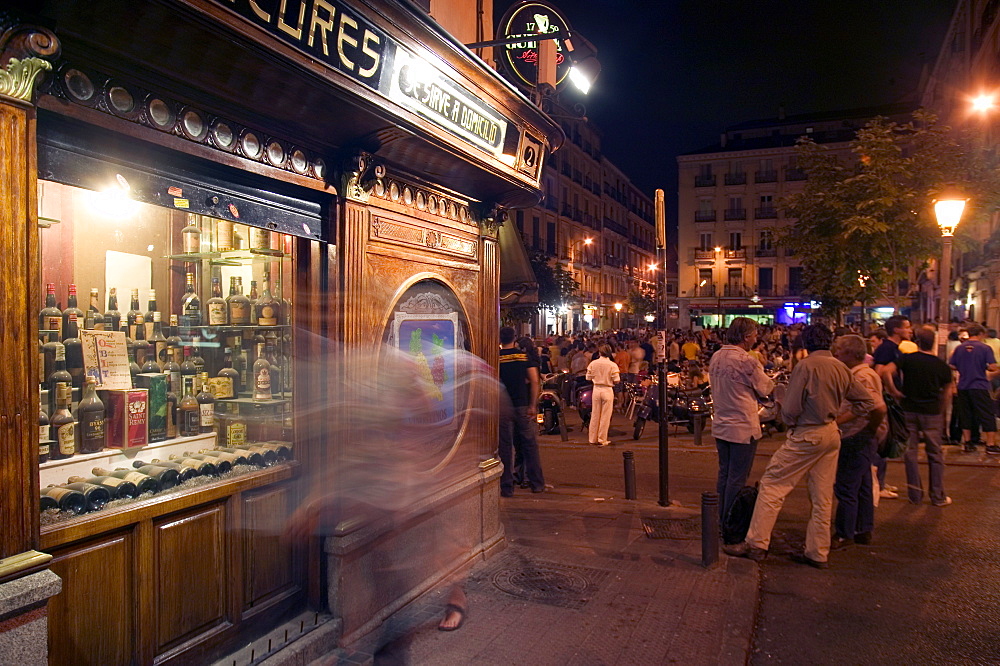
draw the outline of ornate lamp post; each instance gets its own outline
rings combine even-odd
[[[959,223],[968,199],[952,195],[939,197],[934,203],[935,216],[942,233],[943,245],[939,279],[940,283],[939,306],[938,318],[939,322],[939,337],[946,337],[951,311],[950,298],[952,241],[955,228]],[[942,356],[945,346],[942,342],[941,347]]]
[[[614,307],[616,312],[616,316],[615,329],[622,329],[621,322],[621,312],[624,305],[620,302],[615,302]]]

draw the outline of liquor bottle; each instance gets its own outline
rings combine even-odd
[[[195,469],[196,475],[203,476],[216,476],[218,472],[217,468],[213,462],[190,458],[184,456],[177,458],[172,458],[172,462],[164,461],[153,459],[152,463],[157,465],[169,467],[175,465]]]
[[[255,310],[257,299],[258,301],[259,296],[257,288],[257,280],[251,280],[250,285],[249,299],[251,306]]]
[[[150,348],[148,341],[146,339],[145,326],[144,322],[135,325],[135,336],[133,339],[133,345],[135,352],[136,363],[141,367],[148,361],[152,359],[153,352]]]
[[[270,231],[257,227],[251,226],[249,232],[249,249],[256,250],[270,251],[271,247]]]
[[[201,427],[201,432],[206,433],[213,432],[215,424],[215,397],[207,390],[208,384],[208,373],[203,372],[199,375],[201,379],[201,390],[195,395],[199,408]]]
[[[177,394],[170,388],[168,388],[166,399],[167,406],[166,421],[166,436],[168,439],[177,437],[177,409],[178,399]]]
[[[80,492],[83,494],[87,505],[87,511],[91,512],[100,510],[112,499],[112,495],[108,489],[100,485],[83,482],[74,482],[65,484],[61,487]]]
[[[105,324],[104,315],[101,314],[99,307],[99,299],[98,288],[90,288],[90,302],[87,310],[85,314],[84,326],[85,330],[105,330]]]
[[[57,500],[50,496],[45,494],[40,494],[40,511],[43,512],[50,509],[59,509],[59,505]]]
[[[131,289],[130,309],[126,314],[126,318],[127,328],[126,333],[127,337],[136,340],[136,328],[144,325],[144,318],[143,314],[139,309],[139,289]]]
[[[78,307],[77,296],[77,288],[75,284],[70,284],[68,288],[68,295],[67,308],[62,312],[63,324],[62,332],[65,337],[67,334],[67,327],[70,315],[76,314],[78,322],[83,322],[84,318],[84,312]]]
[[[212,277],[212,296],[206,303],[207,316],[209,325],[216,326],[225,326],[228,322],[228,308],[225,299],[223,299],[222,294],[220,278]]]
[[[265,344],[258,345],[258,354],[252,368],[253,378],[253,400],[258,401],[270,400],[272,397],[272,368],[270,362],[266,359]]]
[[[178,347],[170,348],[171,356],[162,371],[168,375],[168,391],[178,394],[182,391],[181,377],[182,373],[181,367],[182,357],[182,348]]]
[[[169,324],[170,334],[167,339],[168,346],[173,347],[179,347],[182,342],[178,331],[179,327],[177,314],[171,314]]]
[[[276,453],[278,461],[282,461],[291,459],[292,455],[291,447],[282,442],[263,442],[255,444],[256,446],[272,450]]]
[[[241,387],[241,382],[240,373],[233,366],[233,356],[231,347],[224,347],[224,355],[223,368],[219,370],[218,377],[226,380],[220,393],[217,397],[226,398],[233,398],[238,397]]]
[[[263,467],[273,463],[277,456],[272,452],[268,452],[271,456],[265,457],[265,451],[252,447],[249,443],[236,447],[221,447],[216,450],[235,455],[242,455],[246,456],[248,464],[259,466]]]
[[[204,449],[199,453],[206,456],[212,456],[227,460],[234,466],[239,465],[256,464],[258,463],[251,463],[250,457],[251,453],[247,451],[239,449],[231,449],[227,451],[220,449]],[[259,462],[262,463],[262,457]]]
[[[186,453],[182,455],[175,454],[171,455],[171,460],[188,459],[205,462],[215,466],[217,474],[224,474],[230,471],[234,464],[247,464],[244,457],[242,463],[236,462],[239,457],[226,454],[226,458],[219,455],[211,455],[207,452],[194,454]]]
[[[63,338],[62,334],[63,328],[62,312],[57,306],[55,294],[55,283],[48,283],[46,289],[46,294],[45,307],[39,313],[39,330],[49,330],[56,331],[58,340],[61,342]]]
[[[106,415],[104,403],[98,398],[96,390],[96,378],[87,376],[83,396],[77,408],[77,417],[80,433],[80,453],[93,453],[103,450],[106,445]]]
[[[265,359],[271,364],[271,389],[272,395],[280,398],[284,388],[282,376],[282,364],[276,352],[277,347],[275,335],[268,335],[265,342],[264,353]]]
[[[82,342],[79,336],[79,319],[75,313],[71,313],[66,323],[65,334],[67,336],[63,343],[65,348],[66,367],[72,378],[72,385],[77,388],[82,387],[84,375],[83,354]]]
[[[42,354],[43,358],[42,375],[43,382],[51,374],[54,369],[56,349],[63,344],[56,339],[58,334],[56,331],[46,331],[47,341],[42,346]]]
[[[200,387],[200,375],[203,371],[204,373],[205,361],[201,354],[201,338],[196,336],[192,341],[192,346],[191,361],[195,366],[197,375],[199,375],[198,379],[196,382],[196,389]]]
[[[118,309],[118,305],[117,292],[116,288],[111,288],[108,297],[108,307],[104,314],[105,326],[105,330],[116,331],[120,330],[121,318],[121,314]]]
[[[239,393],[248,387],[247,378],[248,363],[245,355],[242,349],[242,338],[238,336],[234,339],[233,356],[233,369],[239,374],[239,389],[236,393],[236,397],[239,397]]]
[[[141,373],[160,373],[161,371],[160,367],[155,361],[152,344],[150,345],[148,354],[147,352],[145,363],[141,367]]]
[[[133,388],[135,385],[135,379],[136,375],[142,372],[141,368],[137,361],[137,356],[135,343],[128,338],[126,342],[127,346],[127,353],[130,363],[130,372]]]
[[[220,252],[226,252],[234,250],[234,223],[231,221],[219,219],[216,224],[216,249]]]
[[[55,350],[55,355],[54,368],[51,374],[46,378],[46,384],[48,391],[49,414],[54,415],[57,404],[57,394],[58,384],[63,383],[70,387],[72,383],[72,377],[66,369],[65,348],[61,343],[57,343],[58,345]]]
[[[188,224],[181,230],[182,242],[182,251],[186,254],[201,253],[202,232],[198,224],[198,216],[194,214],[188,214]]]
[[[99,467],[92,468],[92,474],[99,477],[104,476],[117,478],[129,481],[135,485],[139,495],[149,492],[154,493],[161,491],[161,484],[156,478],[140,472],[126,469],[107,470]]]
[[[279,309],[278,320],[280,324],[286,325],[290,325],[291,321],[291,303],[282,297],[282,293],[280,280],[276,280],[274,287],[274,297],[278,304]]]
[[[231,295],[228,299],[229,313],[229,320],[231,325],[249,325],[251,322],[251,307],[249,299],[243,295],[243,291],[241,279],[239,276],[233,278],[234,282]]]
[[[169,359],[168,348],[169,350],[169,342],[163,331],[161,317],[161,313],[155,310],[152,314],[152,332],[148,339],[153,353],[153,358],[161,370],[165,367]]]
[[[51,459],[63,459],[71,457],[77,453],[77,443],[76,422],[70,411],[72,391],[70,383],[58,382],[55,387],[54,391],[56,395],[56,410],[50,420],[50,433],[49,438],[55,442],[55,446],[51,447],[50,454]]]
[[[57,501],[58,507],[61,511],[66,511],[78,515],[84,513],[87,509],[87,502],[84,494],[76,490],[55,486],[51,486],[40,489],[41,494]]]
[[[41,401],[41,387],[39,391],[40,408],[38,426],[39,424],[38,437],[39,463],[43,463],[48,461],[50,456],[50,447],[49,443],[50,435],[50,424],[48,415]]]
[[[185,292],[182,298],[181,307],[181,320],[185,326],[194,327],[202,325],[202,316],[200,299],[195,291],[194,282],[194,273],[189,273],[186,273],[186,283]]]
[[[262,292],[261,296],[256,303],[257,326],[274,326],[278,324],[279,312],[280,308],[270,292],[269,283],[269,276],[266,272],[263,279]]]
[[[233,448],[246,444],[248,431],[246,418],[238,414],[229,414],[226,418],[220,433],[220,443],[224,443],[225,446]]]
[[[181,382],[180,388],[178,392],[179,396],[183,396],[183,382],[189,378],[193,381],[197,375],[197,366],[193,363],[191,346],[185,346],[183,349],[184,359],[180,366]]]
[[[179,434],[182,436],[194,436],[200,434],[201,430],[200,413],[200,407],[193,391],[193,376],[182,376],[183,388],[183,396],[178,405],[178,422]]]
[[[151,465],[147,465],[137,468],[138,472],[146,475],[156,480],[159,484],[161,490],[166,490],[175,487],[179,482],[179,475],[177,471],[172,469]]]
[[[101,486],[107,489],[113,499],[136,498],[139,493],[135,483],[121,478],[110,476],[97,476],[86,478],[79,476],[71,476],[67,479],[71,483],[87,483]]]
[[[177,484],[181,484],[192,478],[199,476],[198,470],[190,466],[185,466],[172,462],[164,462],[157,460],[153,460],[151,465],[141,461],[133,461],[133,467],[141,470],[156,467],[172,470],[177,473]]]
[[[147,340],[151,340],[153,332],[153,314],[158,310],[157,305],[155,289],[149,289],[148,306],[147,312],[144,315],[145,336],[143,337]]]

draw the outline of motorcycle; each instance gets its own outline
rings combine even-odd
[[[577,410],[582,420],[584,428],[588,428],[593,406],[593,382],[577,376],[574,391],[573,403]]]
[[[694,433],[698,418],[703,425],[712,415],[710,387],[690,389],[684,389],[671,383],[668,375],[667,402],[666,412],[668,425],[684,425],[689,433]],[[646,424],[649,420],[660,422],[659,393],[658,381],[652,379],[635,413],[635,419],[633,423],[633,439],[640,439]]]
[[[542,389],[539,395],[536,411],[540,434],[550,435],[559,434],[564,442],[568,439],[567,430],[565,420],[564,385],[573,378],[566,372],[549,374],[542,376]]]
[[[769,375],[775,382],[775,386],[771,394],[759,400],[758,416],[764,437],[774,432],[785,432],[786,426],[780,416],[780,404],[783,400],[787,388],[788,376],[784,371],[779,371]]]

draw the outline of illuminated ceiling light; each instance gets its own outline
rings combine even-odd
[[[90,194],[90,206],[96,214],[111,219],[121,220],[133,217],[138,212],[139,204],[131,198],[129,182],[120,174],[116,174],[115,182],[101,190]]]

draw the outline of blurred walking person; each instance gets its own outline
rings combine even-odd
[[[545,486],[538,449],[534,416],[539,390],[539,379],[538,368],[530,363],[528,355],[515,344],[516,333],[512,327],[502,327],[500,331],[499,376],[506,390],[501,397],[498,454],[503,464],[503,470],[500,482],[500,492],[503,497],[512,497],[514,490],[514,451],[519,451],[524,464],[524,477],[533,493],[544,492]]]
[[[619,367],[612,359],[611,348],[607,345],[601,345],[599,349],[599,356],[588,365],[586,371],[586,379],[593,382],[592,405],[592,412],[588,429],[588,437],[590,444],[607,447],[610,443],[608,432],[614,407],[614,385],[620,381],[620,372]]]

